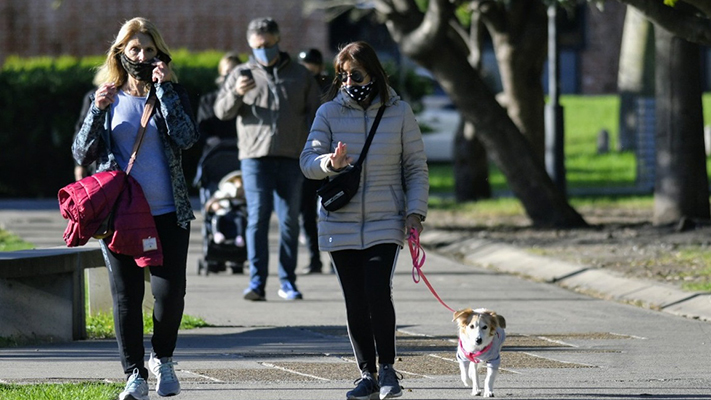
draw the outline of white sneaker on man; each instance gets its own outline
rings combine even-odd
[[[179,394],[181,390],[179,381],[175,373],[174,365],[178,363],[172,361],[171,357],[156,358],[152,352],[148,363],[149,369],[157,378],[156,391],[158,395],[164,397],[173,396]]]
[[[119,395],[119,400],[149,400],[149,390],[148,385],[146,380],[140,376],[138,369],[134,369],[134,371],[127,381],[125,388]]]

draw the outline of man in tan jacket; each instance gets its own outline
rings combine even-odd
[[[280,297],[289,300],[303,299],[296,286],[296,268],[299,228],[299,213],[302,182],[304,178],[299,167],[299,157],[304,145],[315,113],[320,104],[318,85],[310,72],[279,49],[280,32],[277,23],[269,18],[258,18],[250,22],[247,31],[247,39],[253,53],[248,62],[237,66],[228,76],[215,102],[215,115],[221,119],[237,118],[238,146],[240,150],[241,167],[248,211],[248,222],[246,236],[248,257],[250,264],[250,285],[244,292],[244,299],[255,301],[265,300],[269,258],[268,233],[272,211],[276,211],[280,228],[279,261]]]

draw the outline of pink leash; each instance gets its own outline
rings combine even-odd
[[[413,262],[412,276],[413,280],[416,284],[420,282],[421,278],[437,300],[446,308],[452,312],[456,311],[448,306],[439,296],[426,277],[422,270],[426,257],[424,250],[420,243],[418,230],[411,228],[408,243]]]

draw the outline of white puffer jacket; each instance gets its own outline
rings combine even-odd
[[[415,213],[426,216],[429,187],[427,163],[420,130],[410,106],[399,98],[394,90],[390,89],[390,97],[364,163],[359,190],[349,204],[333,213],[321,208],[319,212],[319,248],[329,252],[348,249],[363,249],[385,243],[394,243],[402,246],[405,238],[405,216]],[[363,110],[357,103],[341,91],[335,99],[324,104],[319,108],[300,159],[300,165],[305,177],[312,179],[321,179],[338,174],[327,167],[330,153],[334,152],[339,141],[347,145],[348,156],[357,161],[381,102],[379,97],[375,98],[367,110]]]

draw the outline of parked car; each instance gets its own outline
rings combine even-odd
[[[454,106],[448,96],[444,94],[436,94],[427,96],[422,99],[423,107],[423,111],[417,114],[416,118],[419,124],[423,134],[423,139],[428,162],[453,162],[453,143],[455,135],[460,123],[461,115]]]

